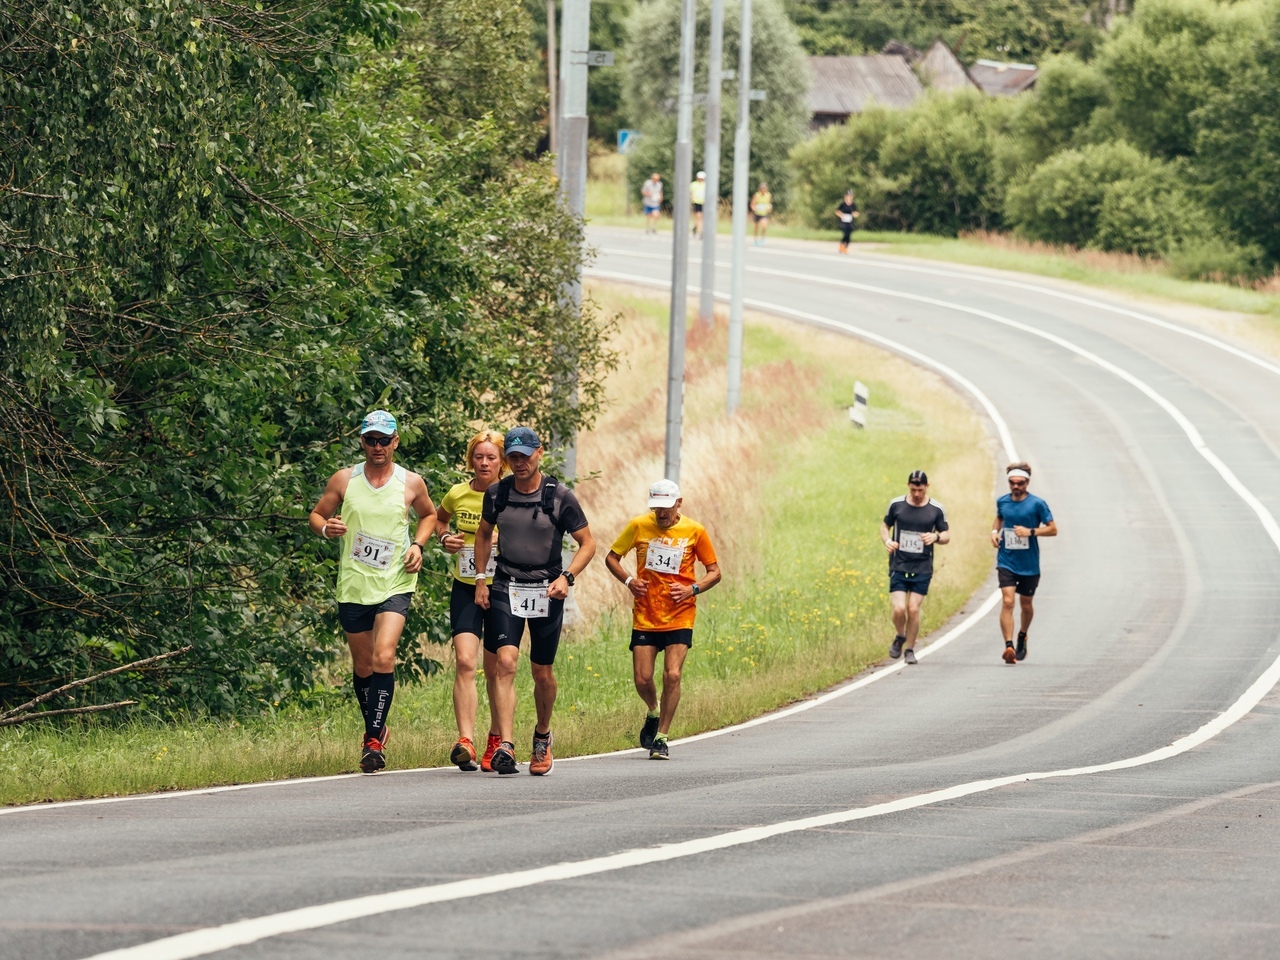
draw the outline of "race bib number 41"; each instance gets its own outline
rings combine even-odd
[[[661,574],[679,574],[684,552],[684,546],[673,546],[651,541],[647,547],[646,554],[645,569],[654,571]]]
[[[920,532],[910,531],[899,531],[899,551],[904,553],[923,554],[925,546]]]
[[[1009,550],[1025,550],[1029,549],[1030,541],[1028,537],[1022,537],[1017,535],[1012,528],[1003,528],[1005,548]]]
[[[459,572],[459,577],[465,579],[474,579],[476,574],[475,550],[473,546],[464,546],[458,554]],[[491,550],[486,569],[485,575],[491,580],[496,572],[496,558]]]
[[[549,616],[549,598],[547,594],[548,583],[519,585],[513,582],[508,587],[510,606],[513,614],[524,619],[541,618]]]
[[[357,532],[354,537],[351,557],[357,562],[381,570],[388,569],[396,552],[396,545],[393,541],[378,539],[361,532]]]

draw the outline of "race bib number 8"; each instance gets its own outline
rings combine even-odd
[[[465,579],[475,579],[476,573],[475,550],[473,546],[464,546],[458,555],[459,577]],[[492,580],[496,570],[496,559],[491,550],[486,569],[485,576]]]
[[[511,582],[508,587],[510,605],[513,615],[524,619],[541,618],[549,616],[549,598],[546,592],[549,584],[545,583],[531,585],[518,585]]]
[[[1028,537],[1021,537],[1015,534],[1013,528],[1003,528],[1005,548],[1011,550],[1025,550],[1029,549],[1030,542]]]
[[[899,550],[904,553],[923,554],[925,546],[923,542],[921,533],[913,531],[899,531]]]
[[[396,552],[396,544],[392,541],[384,540],[372,537],[362,532],[357,532],[354,538],[351,556],[355,561],[379,570],[385,570],[389,567]]]
[[[673,546],[651,541],[647,547],[646,554],[645,569],[654,571],[661,574],[679,574],[684,552],[684,546]]]

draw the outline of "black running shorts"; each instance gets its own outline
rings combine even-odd
[[[660,651],[671,645],[683,645],[687,647],[692,647],[693,629],[678,629],[667,631],[645,631],[633,630],[629,649],[634,650],[639,646],[657,647]]]
[[[450,598],[450,614],[451,636],[462,634],[472,634],[480,637],[484,637],[484,627],[485,611],[476,604],[474,598],[475,586],[454,578]]]
[[[406,616],[412,599],[413,593],[404,593],[391,596],[379,604],[369,605],[339,602],[338,607],[339,620],[344,631],[350,634],[369,632],[373,629],[376,615],[387,612]]]
[[[1017,574],[1004,568],[997,568],[998,584],[1001,588],[1010,587],[1015,587],[1015,593],[1020,596],[1033,597],[1036,591],[1040,580],[1040,574],[1032,575],[1025,575]]]
[[[496,654],[502,646],[520,646],[527,623],[530,637],[530,659],[533,664],[550,665],[554,663],[559,644],[563,618],[564,600],[550,599],[548,617],[524,619],[512,613],[506,582],[491,586],[489,592],[490,606],[485,618],[483,642],[485,651]]]

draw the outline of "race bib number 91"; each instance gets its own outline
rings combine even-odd
[[[351,556],[355,561],[379,570],[385,570],[389,568],[396,551],[396,544],[392,541],[384,540],[372,537],[362,532],[357,532],[354,538]]]
[[[661,574],[679,574],[684,552],[684,546],[673,546],[656,542],[650,542],[647,547],[646,554],[645,569],[654,571]]]
[[[549,598],[546,592],[549,584],[545,583],[529,585],[518,585],[512,582],[508,587],[510,605],[513,615],[525,619],[542,618],[549,616]]]
[[[921,533],[913,531],[899,531],[899,551],[904,553],[923,554],[925,546],[923,542]]]
[[[464,546],[458,554],[459,577],[465,579],[475,579],[476,573],[475,550],[473,546]],[[485,576],[492,580],[496,570],[496,558],[491,550],[486,569]]]
[[[1028,537],[1022,537],[1017,535],[1012,528],[1003,528],[1005,548],[1009,550],[1025,550],[1029,549],[1030,541]]]

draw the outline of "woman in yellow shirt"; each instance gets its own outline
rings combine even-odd
[[[482,644],[485,611],[476,605],[474,597],[476,576],[474,542],[485,492],[509,470],[502,452],[503,436],[495,431],[482,431],[471,438],[466,449],[466,463],[473,475],[470,481],[454,485],[446,494],[436,512],[436,535],[447,552],[454,557],[450,608],[451,630],[455,651],[455,675],[453,702],[459,737],[451,753],[451,762],[468,771],[476,770],[477,756],[474,743],[478,696],[475,683],[477,663]],[[489,770],[488,763],[500,740],[491,721],[487,750],[481,760],[482,769]],[[492,686],[494,673],[489,667],[487,653],[485,675],[491,709],[493,702]],[[450,532],[451,521],[457,532]]]
[[[755,246],[763,245],[773,206],[772,195],[765,182],[761,182],[751,199],[750,206],[754,220],[753,236]]]

